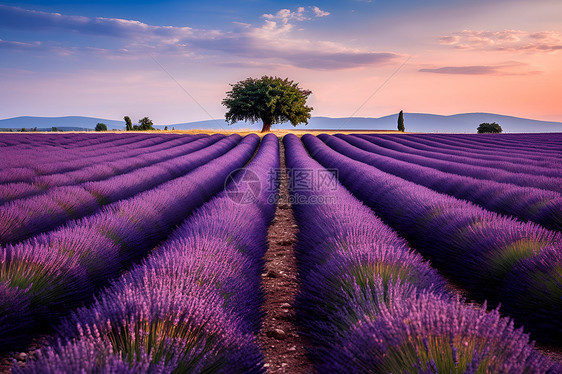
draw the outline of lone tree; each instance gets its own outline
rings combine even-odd
[[[397,127],[399,131],[403,132],[405,131],[404,120],[403,110],[402,109],[399,113],[398,118],[398,127]]]
[[[126,126],[126,131],[132,131],[133,129],[133,125],[131,120],[129,116],[125,116],[124,119]]]
[[[313,108],[306,106],[306,100],[312,92],[298,87],[298,83],[277,77],[264,76],[259,79],[248,78],[235,84],[231,84],[232,89],[227,92],[227,97],[221,102],[229,109],[225,116],[229,125],[239,121],[249,121],[253,123],[262,121],[263,125],[261,132],[269,132],[272,124],[281,123],[288,121],[295,127],[300,123],[308,124]]]
[[[479,133],[499,133],[503,132],[501,127],[498,123],[494,122],[492,123],[482,123],[478,126],[477,131]]]
[[[95,127],[95,131],[107,131],[107,128],[106,124],[102,123],[97,123]]]

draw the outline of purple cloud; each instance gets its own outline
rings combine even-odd
[[[14,41],[9,41],[0,39],[0,49],[22,50],[25,50],[36,49],[42,46],[40,42],[34,42],[30,43]]]
[[[192,29],[188,27],[152,26],[138,21],[113,18],[96,17],[92,18],[88,17],[63,15],[59,13],[51,13],[8,6],[0,5],[0,23],[3,27],[7,27],[29,31],[54,31],[61,30],[65,31],[91,35],[110,36],[124,38],[129,38],[144,37],[152,35],[160,37],[165,37],[174,36],[180,34],[185,35],[190,33]]]
[[[125,52],[131,55],[146,55],[146,52],[184,55],[193,54],[200,56],[211,56],[221,54],[247,58],[267,64],[281,64],[310,69],[332,70],[353,68],[385,64],[401,56],[395,53],[352,49],[340,44],[327,41],[317,41],[299,37],[299,31],[295,31],[293,22],[300,22],[320,17],[327,17],[329,13],[315,6],[300,7],[295,11],[283,9],[274,14],[264,14],[265,22],[260,26],[238,23],[233,31],[193,29],[189,27],[155,26],[132,20],[98,17],[94,18],[62,15],[58,13],[50,13],[0,5],[0,23],[7,27],[38,31],[59,30],[83,34],[109,36],[123,39],[124,45],[114,50],[115,55],[122,56]],[[111,50],[103,50],[106,55]],[[80,47],[82,51],[88,48]]]

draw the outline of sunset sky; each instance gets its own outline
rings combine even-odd
[[[290,78],[313,92],[309,101],[315,116],[346,117],[379,117],[400,111],[442,114],[488,112],[562,122],[562,0],[433,0],[419,1],[345,0],[314,2],[278,1],[145,1],[36,1],[0,2],[0,118],[28,115],[41,116],[61,116],[78,115],[115,119],[128,115],[135,119],[148,116],[157,124],[162,124],[224,118],[225,108],[220,104],[230,84],[245,78],[272,75]]]

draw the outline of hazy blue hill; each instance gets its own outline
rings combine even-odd
[[[39,129],[50,130],[53,126],[62,129],[69,131],[71,130],[94,129],[97,123],[105,123],[109,129],[124,129],[125,125],[124,121],[111,120],[99,118],[78,116],[54,117],[44,117],[23,116],[6,119],[0,119],[0,128],[7,128],[20,129],[25,127],[27,129],[37,127]]]
[[[500,124],[505,132],[562,132],[562,122],[549,122],[488,113],[469,113],[446,116],[440,115],[417,113],[404,113],[406,131],[419,132],[459,132],[476,133],[476,129],[481,122],[496,122]],[[366,130],[370,129],[387,130],[397,130],[397,114],[377,118],[364,118],[360,117],[346,118],[312,117],[306,126],[298,126],[297,129],[319,130]],[[212,129],[233,129],[250,128],[256,130],[262,129],[260,124],[237,123],[229,127],[224,120],[209,120],[196,122],[168,125],[168,128],[185,129],[207,128]],[[289,123],[272,126],[272,128],[283,129],[294,129]]]
[[[446,116],[441,115],[417,113],[404,113],[406,131],[417,132],[442,132],[475,133],[478,125],[483,122],[496,122],[500,124],[505,132],[562,132],[562,122],[549,122],[488,113],[469,113]],[[41,129],[49,129],[53,126],[66,130],[75,129],[93,129],[98,122],[105,123],[109,129],[124,129],[124,121],[87,117],[73,116],[71,117],[18,117],[0,120],[0,128],[11,128],[16,129],[37,127]],[[360,117],[346,118],[312,117],[307,126],[298,126],[297,129],[320,130],[396,130],[397,124],[397,114],[376,118],[364,118]],[[221,119],[172,124],[167,125],[169,129],[222,129],[226,130],[246,129],[261,130],[261,124],[251,125],[243,122],[228,126],[226,122]],[[272,127],[280,129],[294,129],[288,122]],[[160,125],[155,127],[163,129],[165,125]]]

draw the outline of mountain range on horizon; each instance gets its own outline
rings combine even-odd
[[[504,132],[512,133],[529,132],[562,132],[562,122],[545,121],[488,113],[467,113],[451,115],[441,115],[421,113],[404,113],[406,132],[476,133],[476,129],[481,122],[497,122],[502,128]],[[50,131],[52,127],[67,131],[92,131],[98,122],[105,123],[109,129],[119,130],[125,127],[124,121],[82,116],[46,117],[22,116],[0,120],[0,131],[10,129],[19,130],[23,128],[30,129],[36,127],[41,131]],[[332,130],[396,130],[398,113],[377,118],[357,117],[346,118],[316,117],[311,118],[308,125],[300,125],[295,128],[288,123],[274,125],[272,129]],[[182,130],[195,129],[226,130],[237,130],[242,129],[261,130],[261,123],[251,124],[244,122],[239,122],[229,126],[223,118],[219,120],[207,120],[154,126],[161,129],[166,126],[170,129]]]

